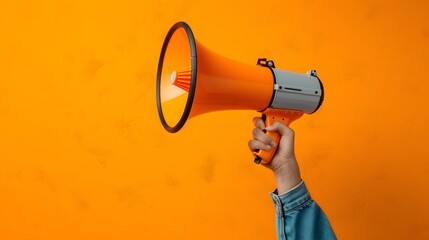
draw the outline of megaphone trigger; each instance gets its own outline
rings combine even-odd
[[[299,119],[303,114],[303,112],[298,110],[289,110],[269,108],[262,112],[263,120],[265,117],[265,126],[267,127],[272,125],[277,121],[282,123],[288,126],[295,120]],[[253,152],[254,158],[254,162],[257,164],[261,163],[266,164],[270,162],[277,151],[281,138],[281,135],[277,132],[271,131],[266,132],[267,136],[271,138],[276,144],[276,145],[269,150],[258,150]]]

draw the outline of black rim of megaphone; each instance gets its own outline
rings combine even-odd
[[[190,113],[195,93],[196,82],[197,68],[197,61],[196,44],[194,36],[190,27],[187,23],[183,22],[178,22],[172,26],[167,34],[163,44],[158,65],[157,78],[157,92],[156,90],[157,105],[159,117],[164,128],[169,132],[174,133],[180,130],[184,125]],[[190,87],[186,104],[183,114],[178,123],[174,126],[170,126],[166,121],[163,114],[161,100],[161,76],[165,53],[171,38],[175,32],[178,28],[183,28],[186,32],[189,41],[191,53],[191,78]]]

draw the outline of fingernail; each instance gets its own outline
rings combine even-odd
[[[275,147],[276,145],[277,144],[273,141],[270,142],[272,143],[270,143],[272,147]]]
[[[266,145],[266,149],[271,149],[272,146],[270,145]]]

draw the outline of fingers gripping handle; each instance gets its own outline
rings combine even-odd
[[[269,163],[277,150],[281,137],[279,133],[277,132],[268,132],[267,135],[269,137],[277,144],[269,150],[259,150],[256,152],[254,152],[254,162],[258,164],[261,163]]]
[[[273,125],[277,121],[282,123],[287,126],[293,121],[299,118],[303,115],[302,111],[291,110],[277,109],[272,109],[270,108],[261,113],[265,122],[266,127]],[[254,157],[254,162],[258,164],[261,163],[266,164],[270,162],[276,152],[279,145],[281,139],[281,135],[276,131],[267,131],[267,136],[271,138],[276,144],[275,146],[268,150],[258,150],[253,152]]]

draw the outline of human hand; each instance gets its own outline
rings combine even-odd
[[[277,183],[277,189],[279,194],[283,193],[297,185],[301,180],[299,168],[295,155],[294,148],[294,137],[295,135],[293,130],[287,126],[279,122],[276,122],[270,126],[266,127],[264,122],[260,117],[256,117],[252,120],[255,127],[253,130],[253,139],[248,142],[248,146],[253,153],[256,149],[269,150],[277,144],[265,134],[264,131],[275,131],[279,133],[281,137],[277,150],[270,162],[262,165],[272,170],[275,176]]]

